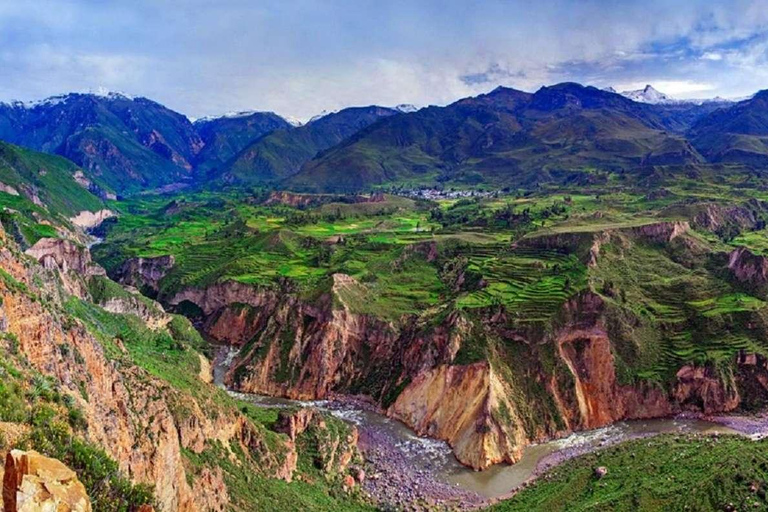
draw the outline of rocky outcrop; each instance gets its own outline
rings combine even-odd
[[[749,209],[742,206],[727,206],[715,204],[707,204],[700,207],[698,212],[694,215],[693,222],[695,227],[714,232],[727,225],[733,225],[741,229],[751,229],[756,225],[757,221],[755,213]]]
[[[295,411],[281,411],[274,429],[278,432],[285,433],[290,439],[289,447],[297,455],[297,439],[310,430],[314,430],[311,442],[315,444],[317,456],[315,462],[322,470],[326,474],[330,475],[343,473],[347,468],[355,456],[358,438],[358,432],[356,427],[350,425],[347,432],[342,431],[338,434],[330,430],[326,422],[326,418],[315,408],[302,408]]]
[[[502,461],[513,463],[519,459],[528,439],[517,416],[515,407],[509,400],[508,388],[495,374],[486,361],[466,366],[455,366],[443,365],[418,375],[403,391],[387,412],[390,416],[404,422],[420,434],[445,440],[451,445],[458,460],[464,464],[477,469],[483,469]],[[504,411],[505,418],[499,419],[499,411]]]
[[[756,291],[761,292],[765,295],[768,284],[768,258],[754,254],[745,247],[739,247],[730,253],[728,261],[728,268],[736,279]]]
[[[296,208],[304,208],[332,202],[353,203],[376,203],[386,201],[384,194],[380,193],[373,193],[368,196],[362,195],[356,195],[352,196],[346,195],[331,195],[303,194],[284,191],[273,191],[264,202],[265,205],[273,205],[278,204],[290,206]]]
[[[171,255],[148,258],[132,258],[127,260],[120,266],[112,277],[120,283],[134,287],[140,290],[148,289],[156,293],[159,289],[159,282],[175,264],[175,258]]]
[[[303,408],[296,411],[280,411],[277,422],[274,428],[277,432],[285,433],[291,441],[296,441],[297,437],[308,429],[312,422],[322,418],[318,410],[314,408]]]
[[[671,221],[669,222],[660,222],[629,228],[625,230],[632,235],[654,243],[664,244],[670,242],[679,236],[689,231],[690,227],[689,222],[679,221]]]
[[[213,370],[210,361],[206,357],[199,353],[198,355],[200,362],[200,370],[198,375],[201,381],[209,384],[214,382]]]
[[[714,368],[707,366],[699,366],[685,365],[676,373],[676,382],[672,392],[671,399],[677,409],[684,410],[689,410],[711,414],[719,412],[728,412],[737,408],[740,402],[740,396],[736,387],[723,379],[723,375],[719,374]]]
[[[3,192],[14,196],[18,196],[20,195],[17,189],[11,186],[4,183],[0,182],[0,192]]]
[[[5,512],[37,512],[41,511],[62,512],[92,512],[91,504],[84,485],[79,481],[75,472],[56,459],[45,457],[34,451],[13,450],[6,456],[3,483],[3,500]]]
[[[178,305],[186,300],[200,307],[205,315],[210,315],[230,305],[244,304],[256,308],[268,307],[280,300],[280,296],[277,292],[259,289],[253,286],[235,281],[227,281],[204,288],[188,288],[178,293],[167,302],[172,305]]]
[[[84,279],[91,276],[102,276],[106,274],[103,268],[92,261],[90,251],[86,248],[66,239],[50,238],[42,238],[24,252],[29,256],[33,257],[46,269],[56,271],[59,275],[64,286],[68,293],[83,298],[88,295]]]
[[[83,277],[94,275],[105,275],[103,268],[93,262],[89,250],[69,240],[54,238],[41,238],[33,246],[26,250],[26,254],[34,258],[47,269],[52,269],[56,268],[65,273],[72,271]]]
[[[164,327],[171,321],[172,317],[166,313],[160,304],[147,299],[134,290],[130,290],[124,295],[106,298],[100,298],[99,305],[105,310],[111,313],[126,314],[130,314],[138,316],[147,326],[154,330]]]
[[[90,229],[99,226],[103,221],[116,215],[113,211],[107,209],[103,209],[95,212],[84,210],[80,212],[75,216],[69,219],[72,224],[84,229]]]
[[[666,244],[686,233],[690,230],[689,222],[675,221],[668,222],[659,222],[630,227],[579,232],[570,232],[550,234],[538,234],[534,236],[524,237],[513,244],[514,247],[566,251],[576,254],[584,264],[593,267],[597,265],[601,247],[605,244],[618,238],[627,237],[657,244]]]

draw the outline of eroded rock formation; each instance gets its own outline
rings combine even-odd
[[[128,285],[141,290],[146,289],[157,292],[158,288],[158,283],[176,263],[173,255],[150,258],[132,258],[125,261],[115,274],[115,279],[122,284]]]
[[[3,481],[3,502],[5,512],[38,512],[42,511],[63,512],[92,512],[91,503],[84,486],[78,479],[74,472],[58,460],[43,456],[34,451],[11,450],[6,457]]]

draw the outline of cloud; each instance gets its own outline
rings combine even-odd
[[[194,117],[233,110],[264,109],[306,118],[321,110],[361,104],[443,104],[502,85],[531,90],[557,81],[572,80],[601,86],[650,83],[672,95],[743,95],[768,85],[767,56],[768,0],[692,0],[683,3],[672,0],[647,0],[639,2],[548,0],[533,3],[520,0],[488,0],[475,4],[461,0],[377,1],[312,0],[278,1],[218,0],[104,2],[99,0],[45,0],[22,2],[0,1],[0,99],[30,99],[71,90],[86,90],[103,86],[155,99]]]
[[[702,54],[701,59],[705,60],[714,61],[720,61],[723,59],[723,55],[721,53],[710,51],[711,52],[706,52]]]

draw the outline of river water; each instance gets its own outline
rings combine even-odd
[[[453,455],[450,447],[445,442],[418,436],[401,422],[389,418],[366,407],[362,403],[333,400],[301,401],[231,392],[234,397],[265,407],[283,408],[300,406],[315,407],[328,412],[339,418],[355,424],[360,431],[361,447],[370,451],[366,456],[387,457],[382,451],[395,450],[408,465],[405,469],[427,478],[433,478],[445,484],[478,494],[486,498],[494,498],[508,494],[538,472],[565,459],[631,438],[666,433],[734,434],[740,432],[720,424],[696,419],[673,418],[619,422],[603,428],[575,433],[563,438],[529,446],[524,450],[522,459],[514,465],[499,464],[483,471],[474,471],[460,464]],[[224,375],[234,353],[231,349],[218,358],[218,362],[214,367],[215,382],[222,385]]]

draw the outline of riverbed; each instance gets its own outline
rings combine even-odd
[[[566,437],[526,447],[521,460],[514,465],[498,464],[484,471],[475,471],[460,464],[453,455],[451,448],[445,442],[418,436],[401,422],[388,418],[377,411],[375,405],[360,397],[339,397],[332,400],[300,401],[231,392],[234,397],[265,407],[285,408],[298,406],[315,407],[356,425],[360,434],[359,446],[368,464],[366,470],[369,475],[363,487],[380,501],[396,506],[412,503],[471,509],[487,504],[491,500],[509,495],[526,482],[567,459],[630,439],[666,433],[705,434],[756,434],[739,428],[738,422],[727,416],[714,418],[717,422],[694,418],[673,418],[619,422],[602,428],[574,433]],[[228,351],[219,356],[214,367],[215,381],[220,384],[233,352]]]

